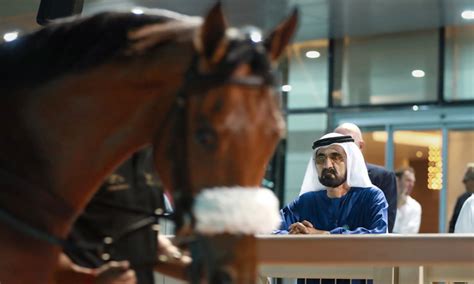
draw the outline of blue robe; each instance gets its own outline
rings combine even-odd
[[[328,231],[332,234],[379,234],[387,232],[387,211],[388,205],[383,193],[379,188],[364,188],[352,187],[345,195],[340,198],[328,198],[326,190],[315,191],[305,193],[281,210],[282,223],[280,229],[274,232],[278,234],[288,234],[288,227],[295,222],[299,222],[306,220],[313,224],[314,228],[321,230]]]
[[[339,198],[329,198],[327,195],[327,190],[308,192],[302,195],[280,211],[282,219],[281,228],[274,233],[281,234],[288,234],[288,227],[295,222],[300,222],[306,220],[313,224],[314,228],[321,230],[328,231],[332,234],[379,234],[386,233],[388,221],[387,212],[388,204],[383,192],[377,188],[366,188],[352,187],[347,194]],[[317,279],[298,279],[297,283],[318,284],[330,284],[335,283],[339,284],[360,283],[372,283],[372,281],[358,280],[347,280],[341,279],[337,280],[325,279],[321,281]]]

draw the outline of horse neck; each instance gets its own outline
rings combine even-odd
[[[0,153],[0,166],[7,164],[8,160],[15,160],[22,166],[22,170],[13,168],[12,171],[21,176],[36,188],[29,193],[35,196],[35,190],[51,191],[72,208],[73,216],[66,216],[61,220],[55,220],[56,225],[53,231],[61,236],[66,234],[73,219],[81,210],[108,174],[130,154],[152,141],[155,132],[160,128],[174,101],[175,94],[182,82],[182,78],[191,57],[182,55],[191,53],[189,44],[181,46],[170,46],[162,52],[166,59],[161,64],[159,58],[155,64],[142,62],[133,68],[118,63],[106,65],[89,72],[77,75],[72,75],[37,89],[36,93],[25,95],[26,101],[14,113],[20,123],[14,128],[2,126],[18,139],[15,152],[11,152],[11,145],[3,147],[4,151]]]

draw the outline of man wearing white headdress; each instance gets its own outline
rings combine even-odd
[[[395,222],[397,210],[397,182],[395,173],[375,164],[366,163],[368,174],[372,184],[376,186],[382,190],[388,203],[388,231],[392,233]],[[335,128],[333,132],[345,135],[349,135],[354,138],[354,142],[364,154],[365,142],[361,130],[356,124],[346,122],[341,124]],[[307,191],[314,190],[310,188],[306,189],[302,187],[301,190],[300,195]]]
[[[387,232],[387,202],[382,191],[371,183],[368,174],[364,159],[360,150],[356,145],[353,138],[336,133],[328,133],[313,143],[313,155],[309,161],[304,180],[304,187],[315,189],[303,194],[281,210],[282,223],[280,229],[274,233],[281,234],[379,234]]]

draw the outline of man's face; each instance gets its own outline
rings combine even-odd
[[[341,146],[337,145],[329,145],[329,146],[318,149],[315,155],[315,163],[318,175],[319,180],[322,185],[332,188],[338,187],[346,181],[346,172],[347,174],[346,165],[347,157],[344,150]]]
[[[464,181],[465,187],[467,192],[472,193],[474,193],[474,180],[466,180],[468,181]]]
[[[470,193],[474,193],[474,167],[469,167],[465,174],[463,179],[463,183],[465,184],[466,191]]]
[[[406,196],[411,194],[413,190],[415,182],[415,176],[412,172],[408,171],[405,171],[401,178],[399,179],[398,190],[398,194],[402,196]]]

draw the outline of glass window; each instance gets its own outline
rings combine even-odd
[[[296,43],[289,48],[289,73],[288,84],[291,88],[288,92],[288,109],[300,108],[323,107],[327,107],[328,95],[328,41],[324,40],[311,41]]]
[[[334,79],[333,101],[335,106],[376,105],[408,103],[417,102],[432,102],[437,100],[438,56],[438,42],[439,36],[437,30],[417,32],[402,33],[355,38],[346,38],[335,43]]]
[[[385,165],[385,148],[387,140],[387,135],[386,131],[367,131],[362,132],[363,138],[365,144],[362,150],[366,163],[375,164],[384,167]]]
[[[444,97],[446,101],[473,100],[474,98],[474,26],[462,26],[464,27],[448,28],[446,29],[445,52],[445,71],[444,76],[445,80],[444,89]]]
[[[312,149],[311,149],[313,141],[325,134],[327,126],[327,115],[322,113],[318,113],[314,114],[291,114],[288,116],[287,129],[287,146],[285,170],[285,189],[283,206],[294,200],[299,194],[301,186],[308,162],[312,154]]]
[[[443,164],[442,157],[442,135],[440,130],[412,130],[399,130],[394,132],[395,170],[408,166],[414,169],[416,179],[412,193],[410,195],[421,204],[422,209],[420,233],[435,233],[439,232],[439,219],[440,191],[443,183],[442,168]]]
[[[467,191],[467,186],[462,182],[468,165],[474,165],[474,129],[468,130],[450,130],[448,135],[447,174],[447,195],[446,226],[449,226],[456,203],[459,197]]]

